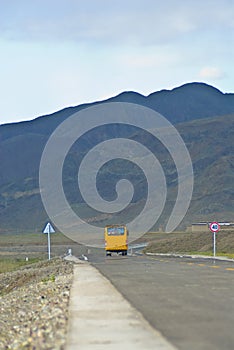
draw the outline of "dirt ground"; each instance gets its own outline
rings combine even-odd
[[[0,326],[1,330],[0,335],[0,349],[64,349],[65,344],[68,316],[68,305],[73,273],[73,264],[60,258],[54,258],[54,259],[28,265],[11,272],[0,273],[0,295],[1,315]]]

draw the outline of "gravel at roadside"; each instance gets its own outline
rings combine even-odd
[[[50,261],[46,261],[26,266],[16,271],[9,273],[0,274],[0,349],[54,349],[64,349],[66,337],[68,314],[68,306],[73,274],[73,263],[57,258]]]

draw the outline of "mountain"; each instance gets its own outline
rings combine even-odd
[[[164,90],[152,93],[147,97],[135,92],[127,91],[106,100],[87,104],[83,104],[78,106],[66,108],[52,114],[39,117],[29,122],[23,122],[10,124],[0,125],[0,141],[19,135],[31,134],[48,135],[63,121],[68,117],[74,113],[99,103],[118,102],[129,102],[145,106],[158,112],[164,116],[173,124],[181,123],[195,119],[201,119],[209,117],[225,115],[233,113],[234,109],[234,93],[223,93],[217,89],[209,85],[202,83],[189,83],[170,90]]]
[[[153,93],[146,97],[132,92],[125,92],[109,100],[110,101],[131,102],[146,106],[158,112],[164,116],[173,124],[175,124],[196,119],[201,119],[209,117],[229,114],[234,112],[234,94],[224,94],[217,89],[209,85],[202,83],[189,83],[171,90],[164,90]]]
[[[42,151],[50,135],[60,123],[77,111],[99,103],[116,102],[131,102],[151,108],[159,112],[175,125],[182,137],[190,153],[193,164],[195,179],[194,192],[190,207],[182,223],[182,228],[194,221],[223,220],[233,220],[234,198],[234,160],[233,156],[234,140],[233,122],[234,118],[234,94],[224,94],[212,86],[201,83],[190,83],[171,90],[164,90],[153,93],[146,97],[134,92],[124,92],[116,96],[104,101],[67,108],[52,114],[40,117],[32,121],[4,125],[0,125],[0,232],[6,230],[34,230],[39,232],[47,219],[47,215],[43,207],[40,197],[38,179],[39,167]],[[65,162],[64,181],[67,197],[74,210],[81,210],[83,202],[79,191],[75,191],[79,163],[83,156],[95,141],[99,142],[105,139],[123,136],[140,142],[147,139],[149,135],[142,134],[137,130],[126,128],[120,130],[117,126],[113,129],[107,126],[94,136],[88,135],[77,143],[72,148]],[[177,192],[176,169],[168,153],[158,142],[152,144],[152,148],[162,165],[167,178],[168,192],[167,204],[159,220],[158,225],[164,226],[174,202]],[[146,195],[141,174],[133,165],[124,167],[124,177],[131,179],[134,172],[134,185],[137,189],[134,199],[134,209],[129,210],[129,219],[142,208],[142,202]],[[113,200],[113,183],[121,178],[123,171],[117,172],[110,163],[100,174],[99,184],[101,188],[102,195],[109,200]],[[83,217],[88,215],[86,210]],[[91,213],[91,217],[96,215]]]

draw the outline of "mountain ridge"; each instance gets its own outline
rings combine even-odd
[[[157,108],[157,105],[153,105],[146,103],[147,99],[150,100],[161,97],[165,100],[165,97],[170,97],[177,98],[178,94],[182,93],[184,97],[184,91],[194,96],[195,95],[200,98],[204,99],[204,95],[209,93],[211,97],[216,97],[228,100],[228,106],[226,106],[220,111],[215,113],[221,113],[220,115],[228,114],[233,112],[234,108],[234,93],[224,93],[212,86],[208,84],[200,82],[193,82],[191,83],[187,83],[169,90],[170,89],[164,89],[157,91],[151,93],[147,95],[144,95],[134,91],[125,91],[121,92],[115,96],[105,99],[106,100],[97,101],[66,107],[53,113],[40,116],[28,121],[16,122],[14,123],[0,124],[0,127],[8,127],[14,125],[22,125],[28,123],[39,121],[43,118],[53,118],[55,115],[60,121],[60,122],[70,115],[82,109],[90,107],[90,106],[102,103],[117,102],[126,102],[137,103],[153,109],[160,113],[161,113]],[[220,114],[215,114],[212,110],[209,116],[215,116]],[[169,120],[174,118],[170,115]],[[177,119],[173,122],[178,123]],[[165,103],[168,104],[167,100]],[[217,103],[214,105],[217,106]],[[163,110],[162,113],[164,116]]]
[[[163,90],[144,96],[134,92],[125,92],[106,100],[72,107],[68,107],[49,115],[39,117],[31,121],[0,125],[0,161],[1,165],[0,180],[0,230],[6,228],[14,230],[18,228],[29,229],[30,224],[39,229],[47,218],[40,199],[38,177],[40,160],[43,149],[50,135],[59,124],[75,112],[96,104],[114,102],[123,102],[138,103],[158,111],[159,107],[164,111],[163,115],[169,114],[169,119],[175,125],[182,137],[191,155],[194,169],[195,181],[194,192],[191,205],[184,221],[184,227],[193,221],[204,221],[213,219],[226,220],[233,220],[234,202],[233,184],[234,180],[234,122],[234,94],[225,94],[212,86],[202,83],[189,83],[168,91]],[[160,152],[159,159],[165,167],[168,178],[168,183],[170,208],[164,212],[159,223],[163,227],[176,195],[176,169],[172,167],[166,152],[160,149],[159,145],[155,145],[155,149]],[[68,170],[65,180],[72,205],[76,206],[81,204],[73,194],[71,176],[72,172],[76,176],[77,159],[81,156],[75,147],[68,160]],[[105,171],[112,176],[105,182],[106,189],[103,194],[111,197],[110,188],[114,187],[110,182],[111,177],[118,179],[110,166]],[[92,145],[90,136],[81,144],[82,154]],[[137,173],[136,181],[140,186],[137,198],[140,202],[144,195]],[[118,137],[118,128],[109,136]],[[108,128],[101,131],[105,134],[112,132]],[[145,138],[132,133],[132,137]]]

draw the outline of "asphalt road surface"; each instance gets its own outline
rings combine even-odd
[[[131,304],[139,310],[152,326],[158,330],[174,345],[181,350],[234,350],[234,263],[201,259],[175,258],[150,257],[144,255],[124,257],[120,256],[104,257],[104,252],[98,254],[92,251],[88,256],[93,265],[98,268],[103,275],[107,277]]]

